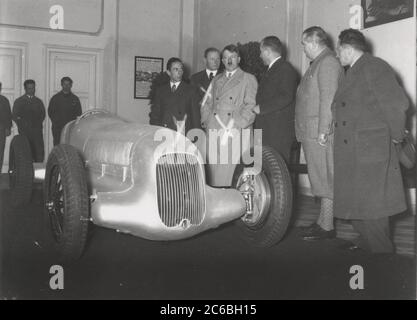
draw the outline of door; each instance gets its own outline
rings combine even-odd
[[[48,67],[47,78],[47,98],[48,103],[52,96],[61,90],[61,79],[65,76],[70,77],[73,81],[73,93],[79,97],[82,107],[83,112],[87,110],[100,107],[100,78],[99,74],[100,70],[100,52],[97,50],[82,50],[66,48],[57,48],[49,47],[47,50],[48,61],[47,62]],[[53,149],[53,143],[50,119],[48,117],[46,124],[47,130],[46,149],[47,155]]]
[[[22,95],[22,81],[25,76],[25,62],[24,64],[26,48],[24,45],[17,45],[5,43],[0,43],[0,82],[2,82],[2,90],[1,94],[8,98],[11,106],[12,107],[15,100]],[[17,134],[17,127],[13,122],[12,134],[7,138],[4,153],[4,160],[3,165],[0,169],[1,172],[7,172],[8,168],[9,154],[9,147],[12,137]]]

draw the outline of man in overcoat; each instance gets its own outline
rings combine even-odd
[[[389,231],[389,217],[407,210],[399,162],[395,144],[403,139],[406,116],[405,112],[409,106],[409,102],[392,69],[385,61],[367,53],[366,39],[360,31],[348,28],[339,34],[338,55],[341,65],[349,67],[336,93],[332,107],[335,115],[335,132],[334,155],[335,168],[334,185],[334,203],[335,217],[343,219],[349,219],[360,235],[355,244],[346,248],[350,249],[362,248],[375,253],[390,253],[394,251]]]
[[[205,128],[207,133],[211,130],[221,132],[234,132],[241,136],[241,129],[251,128],[255,118],[256,94],[258,85],[256,79],[253,75],[243,71],[239,66],[240,60],[240,55],[237,46],[233,45],[227,45],[222,52],[222,59],[225,66],[225,71],[221,74],[216,76],[202,102],[201,113],[201,117],[202,127]],[[232,153],[232,142],[233,136],[223,135],[217,150],[213,150],[209,149],[208,152],[217,152],[219,163],[208,163],[208,177],[211,184],[217,186],[215,181],[224,181],[223,177],[230,174],[231,168],[234,166],[232,162],[236,155]],[[229,152],[227,160],[229,162],[220,164],[222,142],[225,142],[226,148]],[[210,138],[214,138],[208,134],[208,141],[210,146]]]
[[[303,240],[318,240],[335,237],[333,210],[333,138],[331,105],[337,88],[338,82],[343,70],[335,54],[328,47],[329,42],[327,34],[322,28],[315,26],[307,29],[303,32],[302,43],[306,56],[311,62],[301,81],[297,94],[295,126],[297,139],[302,145],[307,164],[309,178],[313,195],[321,199],[321,209],[317,222],[306,228],[303,235]]]

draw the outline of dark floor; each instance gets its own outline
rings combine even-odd
[[[342,240],[335,240],[313,243],[300,241],[298,228],[290,228],[288,235],[279,245],[268,249],[255,249],[248,247],[240,237],[239,230],[232,224],[185,241],[164,243],[147,241],[100,228],[93,228],[86,253],[80,261],[71,267],[65,267],[65,290],[58,292],[49,289],[49,269],[54,263],[45,248],[47,244],[42,222],[41,191],[36,189],[31,205],[13,211],[8,205],[8,192],[5,188],[3,176],[3,187],[0,179],[0,219],[1,242],[0,299],[251,299],[415,299],[416,288],[415,279],[415,260],[402,256],[374,256],[361,252],[346,252],[338,248]],[[352,265],[361,265],[364,269],[364,290],[351,290],[349,286],[350,275],[349,270]],[[298,200],[299,207],[314,208],[315,204],[311,198],[303,197]]]

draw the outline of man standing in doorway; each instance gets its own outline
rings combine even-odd
[[[0,172],[1,174],[1,171],[3,163],[4,152],[6,137],[10,135],[11,134],[12,118],[9,100],[4,96],[0,94]],[[0,93],[1,93],[2,88],[2,84],[0,81]]]
[[[331,105],[343,70],[334,53],[329,48],[329,40],[327,34],[322,28],[315,26],[307,29],[303,32],[302,41],[305,55],[311,62],[301,81],[297,94],[295,126],[297,139],[301,142],[304,152],[307,164],[309,178],[313,195],[321,199],[321,208],[317,222],[306,228],[303,235],[303,240],[319,240],[335,237],[333,209],[333,174],[334,170],[333,157],[333,138]]]
[[[45,118],[45,108],[43,102],[35,96],[36,84],[34,80],[26,80],[24,83],[25,94],[17,99],[15,101],[13,107],[13,119],[17,125],[19,134],[26,136],[29,142],[31,148],[32,156],[34,162],[44,162],[44,151],[43,128],[43,122]]]
[[[53,96],[50,101],[48,109],[48,114],[51,120],[52,124],[53,144],[55,146],[60,143],[60,138],[62,130],[67,123],[75,119],[82,114],[82,109],[81,104],[79,98],[75,95],[71,91],[73,83],[72,79],[68,77],[63,77],[61,80],[61,84],[62,90]]]
[[[207,48],[204,53],[204,58],[206,69],[196,73],[191,76],[191,84],[196,87],[201,101],[203,98],[210,84],[214,77],[218,74],[220,65],[221,64],[220,51],[215,48]]]

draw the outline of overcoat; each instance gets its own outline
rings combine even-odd
[[[390,216],[406,210],[406,204],[398,157],[393,140],[400,141],[403,136],[406,116],[405,112],[409,106],[409,102],[405,93],[397,80],[394,72],[386,62],[365,52],[347,72],[336,93],[332,107],[335,117],[335,132],[334,155],[335,166],[334,185],[334,213],[336,218],[349,219],[370,220]]]
[[[28,138],[32,153],[33,161],[36,162],[44,162],[44,151],[43,128],[43,122],[45,118],[45,108],[42,100],[34,96],[30,98],[26,95],[24,95],[15,100],[12,113],[13,119],[17,125],[19,134],[25,135]]]
[[[218,75],[213,79],[212,84],[206,99],[202,101],[201,116],[202,126],[208,131],[212,129],[220,130],[230,126],[230,129],[237,129],[237,134],[241,135],[241,130],[246,128],[251,129],[255,118],[256,94],[258,85],[256,78],[252,75],[238,68],[230,79],[226,77],[226,72]],[[218,144],[218,149],[214,150],[208,149],[208,152],[217,152],[219,163],[208,163],[208,177],[211,184],[219,187],[223,183],[216,183],[219,181],[227,181],[229,176],[233,174],[233,165],[232,161],[236,155],[231,155],[232,146],[231,137],[226,143],[229,153],[228,162],[220,164],[221,143]],[[210,146],[210,133],[207,140]]]

